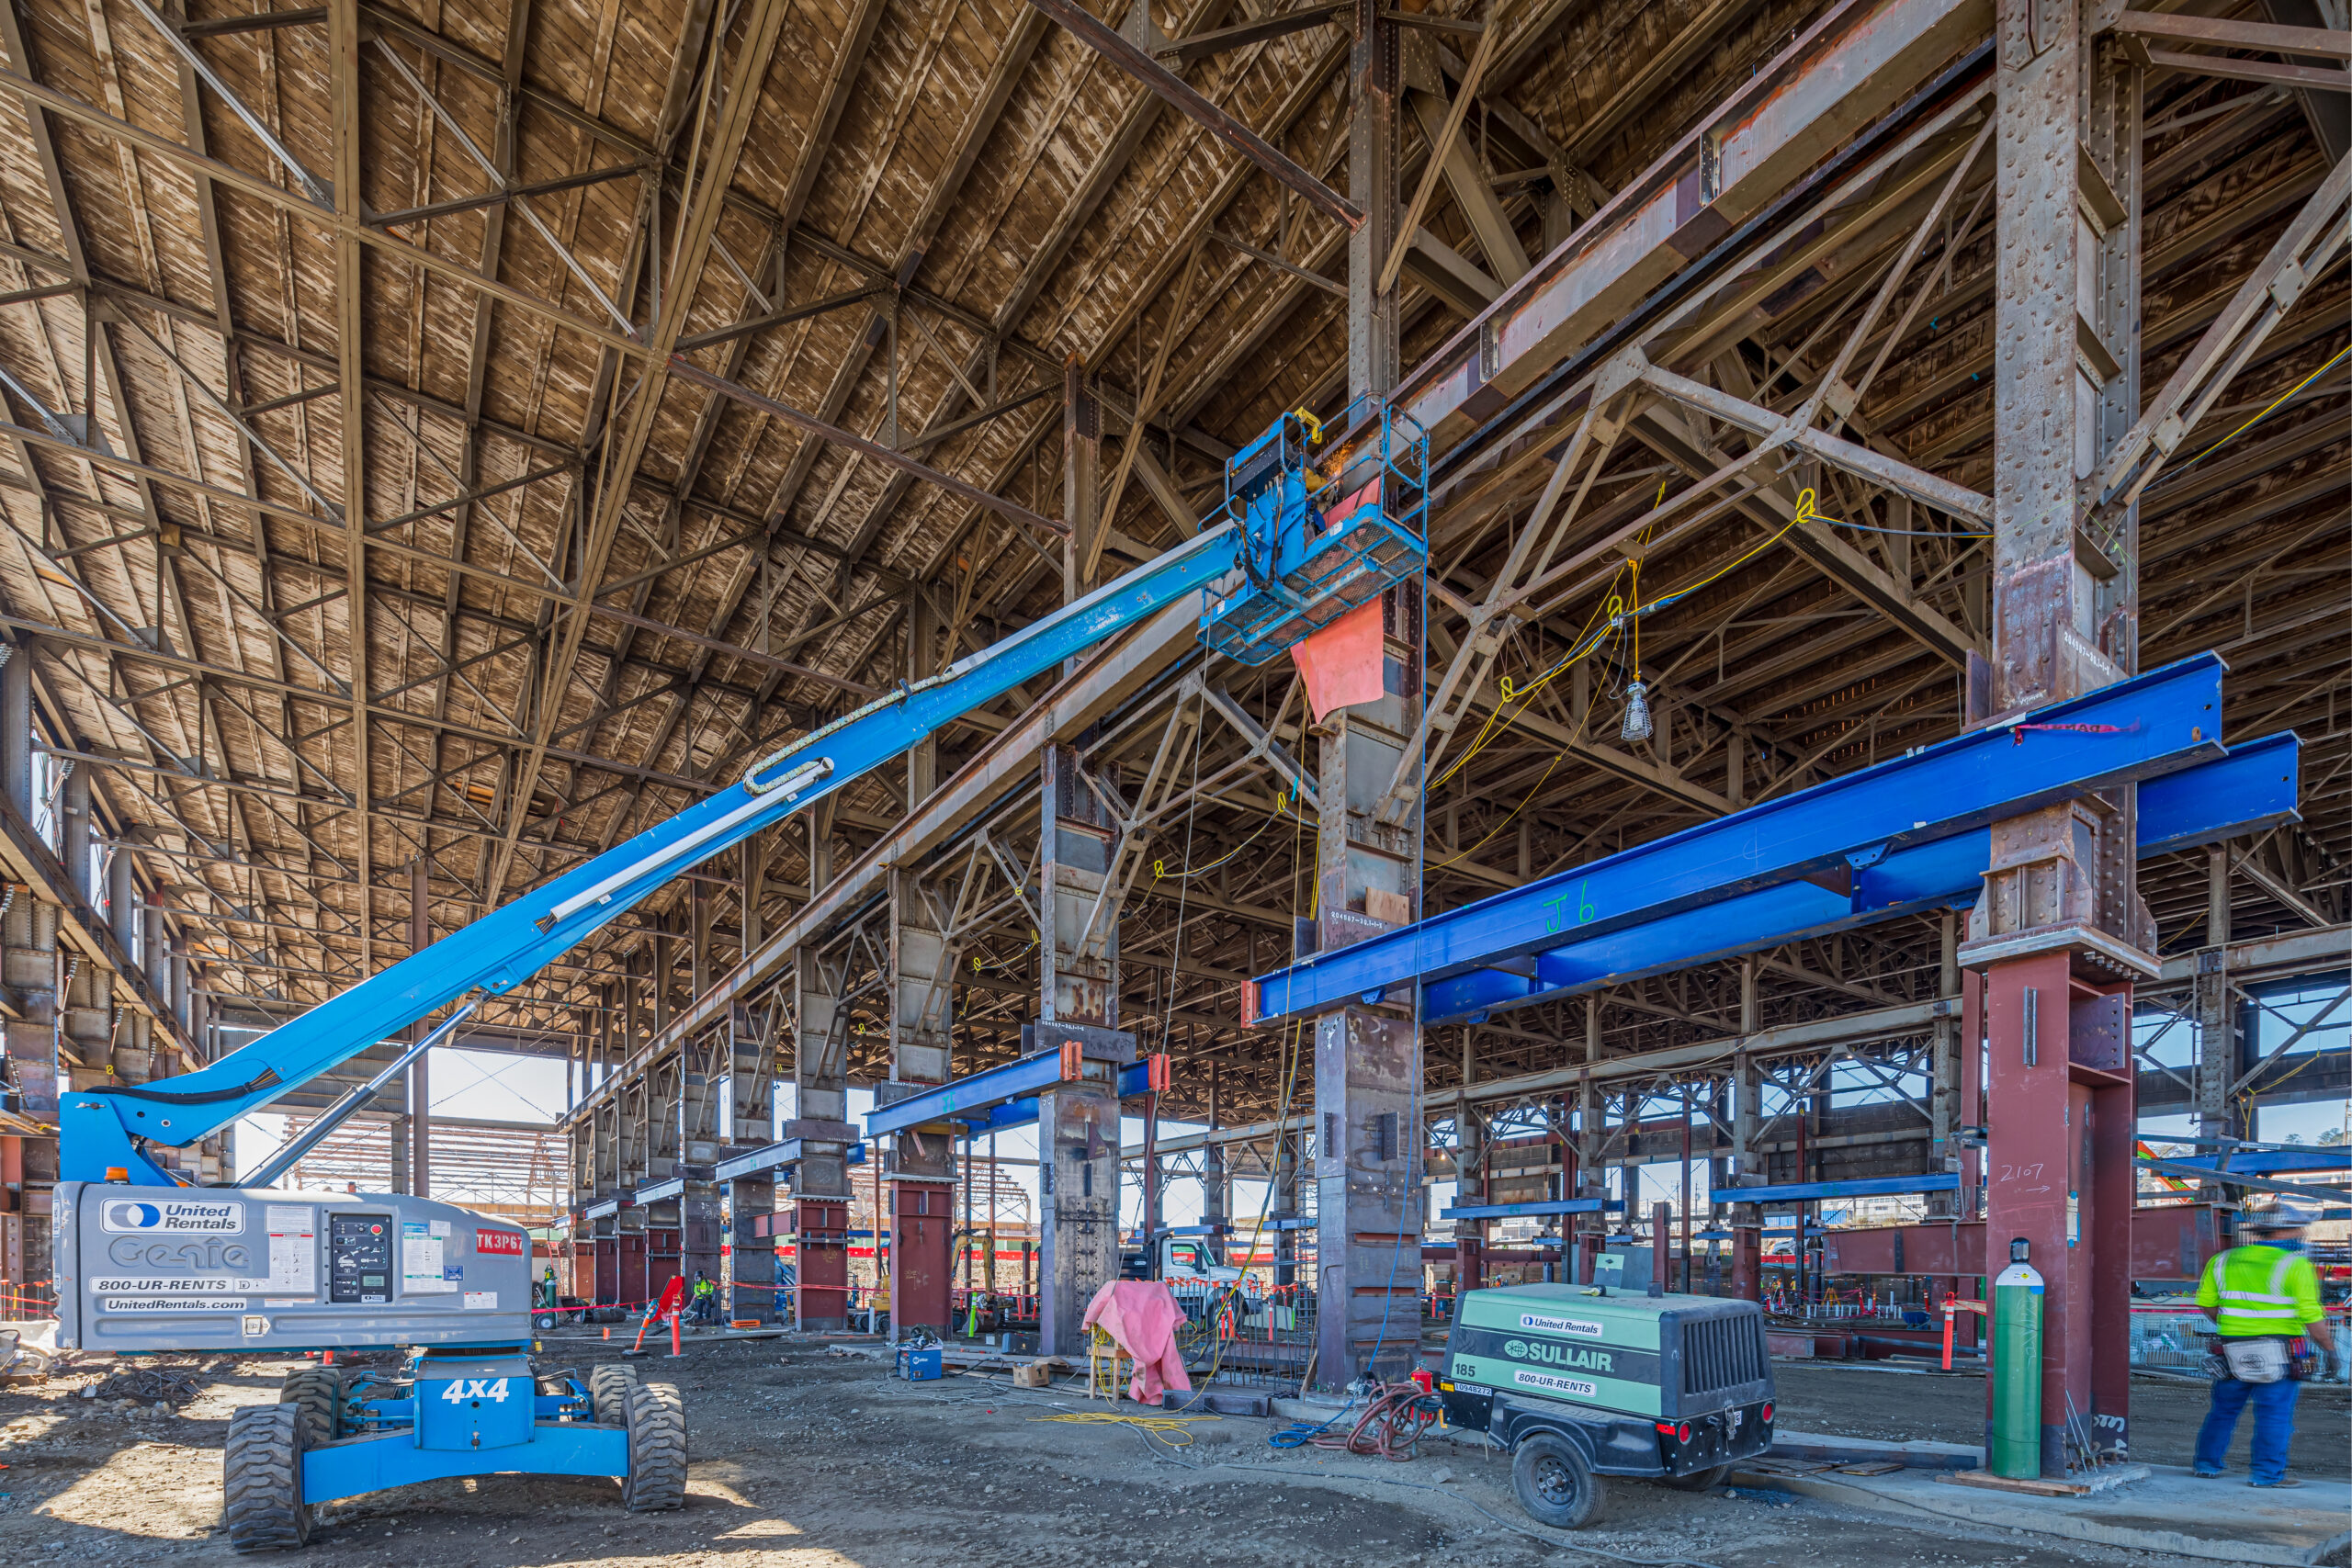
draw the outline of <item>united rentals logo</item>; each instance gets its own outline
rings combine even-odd
[[[211,1202],[166,1200],[159,1201],[109,1201],[102,1205],[102,1226],[107,1233],[234,1234],[244,1229],[243,1205],[234,1202]]]
[[[1598,1322],[1564,1316],[1524,1312],[1519,1315],[1519,1326],[1523,1330],[1544,1333],[1574,1335],[1578,1337],[1600,1337],[1604,1332],[1604,1325]]]
[[[1574,1347],[1512,1338],[1505,1341],[1503,1350],[1512,1359],[1566,1368],[1585,1369],[1607,1374],[1613,1371],[1613,1359],[1610,1350]]]

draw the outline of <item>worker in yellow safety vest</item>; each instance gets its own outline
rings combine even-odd
[[[704,1325],[714,1325],[716,1322],[716,1286],[703,1272],[697,1271],[692,1291],[692,1301],[688,1315],[694,1321]]]
[[[2238,1417],[2248,1402],[2255,1409],[2250,1485],[2266,1488],[2300,1486],[2301,1482],[2285,1473],[2299,1385],[2290,1346],[2306,1337],[2322,1351],[2333,1350],[2315,1270],[2301,1250],[2302,1235],[2317,1206],[2308,1198],[2288,1195],[2240,1214],[2239,1229],[2252,1239],[2212,1257],[2203,1271],[2194,1300],[2215,1326],[2222,1369],[2212,1384],[2211,1404],[2196,1442],[2193,1470],[2198,1477],[2220,1476]]]

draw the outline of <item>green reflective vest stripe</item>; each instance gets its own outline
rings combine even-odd
[[[2231,1248],[2210,1260],[2198,1294],[2199,1304],[2214,1311],[2218,1331],[2223,1336],[2298,1335],[2319,1315],[2316,1273],[2303,1256],[2261,1245]]]

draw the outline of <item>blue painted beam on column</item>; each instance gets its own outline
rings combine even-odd
[[[1960,1179],[1957,1173],[1940,1172],[1905,1176],[1762,1186],[1714,1187],[1710,1193],[1711,1202],[1770,1204],[1841,1198],[1950,1191],[1958,1190]]]
[[[794,1138],[775,1143],[722,1160],[714,1167],[714,1179],[721,1183],[746,1177],[789,1169],[800,1163],[803,1156],[803,1140]],[[846,1145],[844,1159],[847,1165],[861,1165],[866,1161],[866,1145],[859,1143]]]
[[[2300,738],[2290,730],[2231,747],[2224,757],[2143,784],[2138,794],[2138,830],[2139,857],[2144,860],[2299,819]]]
[[[1976,731],[1336,951],[1250,983],[1251,1017],[1261,1022],[1385,995],[1392,987],[1459,975],[1552,951],[1571,932],[1583,941],[1818,875],[1842,878],[1886,858],[2041,806],[2122,782],[2149,779],[2219,755],[2222,661],[2209,652],[2109,686],[2081,699],[2036,711],[2014,725]]]
[[[1976,828],[1894,853],[1851,873],[1852,892],[1842,895],[1812,882],[1789,882],[1538,953],[1532,976],[1486,968],[1427,983],[1423,991],[1423,1018],[1429,1023],[1453,1021],[1748,953],[1905,914],[1973,905],[1990,859],[1990,829]],[[2253,741],[2214,760],[2145,782],[2140,788],[2141,859],[2220,841],[2294,818],[2301,741],[2290,732]]]
[[[986,1070],[870,1112],[866,1118],[868,1137],[876,1137],[935,1122],[961,1123],[970,1136],[1033,1123],[1038,1116],[1036,1093],[1061,1081],[1059,1052],[1048,1051]],[[1122,1100],[1138,1097],[1149,1091],[1149,1062],[1128,1064],[1118,1070],[1117,1093]]]
[[[2266,1176],[2300,1173],[2352,1171],[2352,1149],[2316,1146],[2307,1149],[2241,1150],[2232,1152],[2227,1169],[2237,1174]],[[2208,1169],[2217,1169],[2220,1163],[2216,1156],[2200,1155],[2166,1158],[2167,1165],[2196,1167]],[[2159,1135],[2152,1135],[2143,1140],[2154,1145],[2167,1141]]]
[[[1545,1216],[1603,1212],[1605,1202],[1609,1208],[1623,1210],[1623,1201],[1611,1201],[1597,1198],[1584,1198],[1482,1205],[1456,1206],[1444,1209],[1440,1215],[1442,1219],[1463,1220],[1482,1220],[1530,1216]]]

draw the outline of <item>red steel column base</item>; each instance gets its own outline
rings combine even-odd
[[[891,1330],[894,1342],[918,1328],[927,1328],[944,1338],[952,1327],[954,1182],[901,1177],[891,1179],[892,1236],[890,1278]]]
[[[1977,944],[1985,976],[1987,1146],[1984,1152],[1986,1272],[1996,1272],[2008,1261],[2013,1241],[2022,1239],[2045,1282],[2041,1472],[2056,1479],[2091,1450],[2124,1450],[2128,1444],[2131,1233],[2136,1182],[2132,1158],[2135,1120],[2130,1041],[2132,974],[2115,962],[2115,940],[2091,931],[2092,942],[2074,945],[2056,932],[2047,946],[2012,939]],[[1988,1443],[1992,1383],[1987,1380]]]
[[[848,1326],[848,1202],[846,1198],[800,1198],[795,1201],[795,1289],[793,1292],[792,1322],[801,1332],[842,1332]]]

